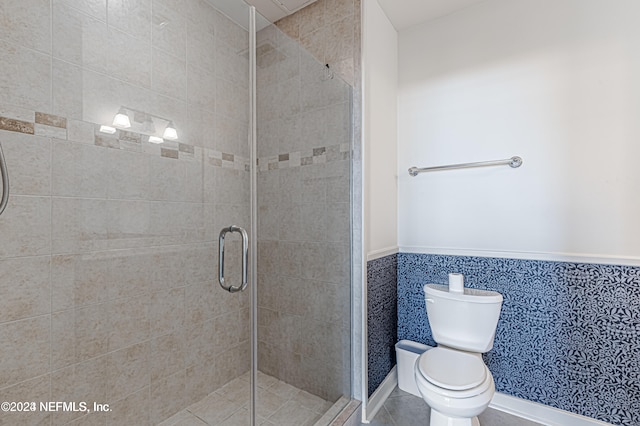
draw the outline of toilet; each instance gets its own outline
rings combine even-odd
[[[495,385],[491,373],[482,360],[482,354],[492,349],[503,298],[500,293],[463,287],[461,274],[450,274],[450,285],[426,284],[424,288],[427,314],[433,337],[438,346],[422,354],[415,365],[415,375],[417,387],[424,400],[431,408],[430,426],[480,426],[478,415],[487,408],[495,392]]]

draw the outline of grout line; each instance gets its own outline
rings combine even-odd
[[[150,23],[148,38],[149,36],[149,40],[150,58],[151,64],[150,62],[149,83],[149,90],[154,91],[154,77],[156,73],[156,65],[158,65],[154,63],[154,56],[153,33],[153,14],[155,1],[151,1],[149,4],[149,9],[150,13],[149,20],[150,18],[149,25]],[[186,113],[184,116],[186,121]],[[107,12],[108,15],[108,9]],[[186,74],[185,77],[186,80]]]
[[[384,403],[382,408],[384,409],[388,416],[391,420],[393,424],[392,426],[398,426],[398,425],[395,419],[387,409]]]
[[[49,0],[50,24],[50,49],[49,53],[50,65],[50,111],[54,111],[54,77],[53,64],[54,60],[53,53],[53,44],[54,36],[53,32],[54,24],[54,19],[53,0]]]
[[[53,382],[52,378],[53,354],[53,288],[52,278],[53,258],[53,200],[52,196],[53,190],[53,143],[51,138],[47,138],[49,150],[49,189],[48,193],[49,203],[49,239],[48,250],[49,266],[48,274],[49,296],[49,363],[48,367],[49,381],[49,399],[53,399]],[[52,115],[55,109],[54,102],[54,87],[55,83],[54,68],[54,13],[53,0],[49,0],[50,26],[50,49],[49,53],[50,69],[50,103],[49,110]],[[52,415],[49,420],[50,425],[54,420]],[[34,112],[34,123],[35,121],[35,110]]]
[[[49,385],[49,397],[53,398],[53,339],[53,283],[52,279],[53,259],[53,164],[53,143],[52,138],[48,138],[49,154],[49,192],[48,196],[49,200],[49,248],[48,252],[49,258],[49,272],[48,276],[49,294],[49,363],[48,370],[50,374]],[[52,115],[55,109],[54,102],[54,86],[55,82],[54,73],[54,15],[53,0],[49,0],[50,22],[50,95],[50,110]],[[53,423],[53,416],[51,416],[50,423]]]

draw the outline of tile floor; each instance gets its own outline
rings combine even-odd
[[[257,407],[258,424],[268,426],[314,426],[334,404],[283,382],[271,376],[258,372]],[[249,373],[234,380],[173,416],[163,422],[158,426],[249,426],[249,412],[248,408],[249,392]]]
[[[258,377],[257,408],[258,424],[266,426],[326,426],[334,416],[323,416],[328,410],[335,409],[334,404],[285,383],[273,377],[259,372]],[[248,404],[249,394],[249,378],[248,373],[231,382],[161,423],[157,426],[249,426]],[[429,421],[429,408],[422,399],[396,388],[368,426],[426,426]],[[482,426],[541,426],[540,424],[489,408],[479,418]],[[325,423],[319,420],[328,419]]]
[[[422,399],[396,388],[368,426],[424,426],[429,424],[430,409]],[[482,426],[538,426],[541,424],[527,420],[496,410],[489,408],[478,417]]]

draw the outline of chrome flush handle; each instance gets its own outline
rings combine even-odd
[[[247,271],[248,259],[248,237],[247,232],[242,228],[233,225],[222,229],[219,235],[219,282],[222,288],[232,293],[244,291],[248,283],[248,275]],[[238,286],[225,285],[224,268],[224,255],[225,251],[224,244],[226,234],[230,232],[237,232],[241,234],[242,238],[242,283]]]

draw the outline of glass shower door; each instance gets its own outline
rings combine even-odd
[[[350,396],[350,88],[273,25],[259,24],[256,49],[251,48],[250,8],[244,3],[197,0],[73,1],[2,0],[0,36],[0,136],[11,187],[7,206],[0,221],[0,401],[34,403],[35,410],[0,411],[0,424],[53,424],[144,425],[190,423],[214,425],[251,424],[253,376],[256,424],[327,424]],[[247,290],[230,293],[219,286],[219,231],[232,225],[246,229],[250,244]],[[239,232],[225,235],[225,285],[239,286],[243,280],[243,243]],[[252,314],[257,326],[252,335]]]
[[[333,74],[326,65],[313,58],[301,45],[284,34],[274,24],[257,31],[257,214],[258,367],[257,414],[276,425],[328,424],[348,401],[351,393],[351,330],[350,323],[351,207],[350,203],[351,127],[351,87]]]
[[[48,424],[151,425],[184,421],[219,424],[233,418],[248,422],[250,353],[249,300],[247,292],[230,294],[217,284],[218,235],[223,226],[236,225],[249,229],[249,35],[247,25],[248,7],[241,2],[240,18],[232,18],[204,0],[70,1],[3,0],[0,6],[0,136],[11,187],[7,207],[0,219],[0,400],[36,404],[0,412],[0,424]],[[232,281],[241,280],[240,243],[229,237],[226,272]]]

